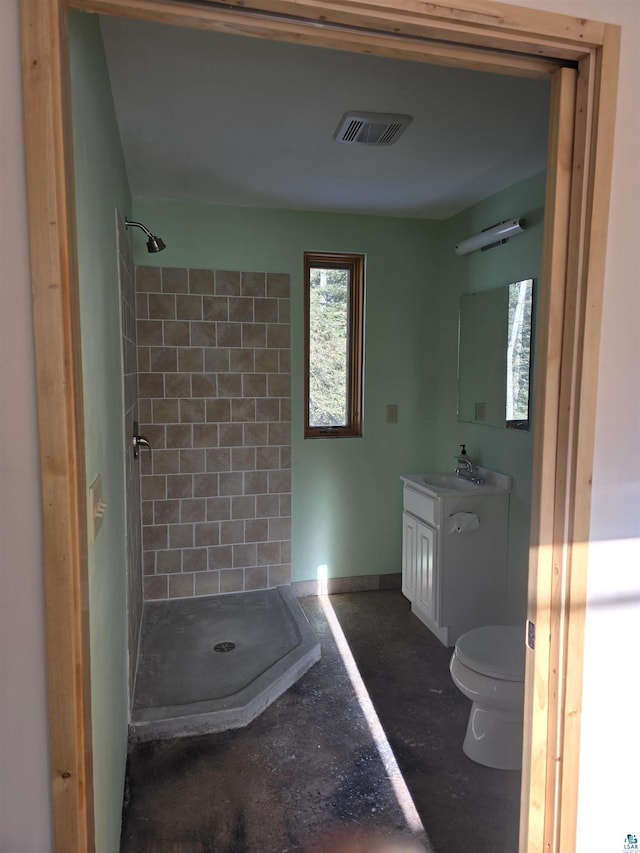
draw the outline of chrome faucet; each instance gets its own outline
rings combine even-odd
[[[458,466],[456,469],[456,474],[469,473],[475,473],[475,466],[468,456],[464,455],[465,456],[455,456],[458,462]]]
[[[459,465],[455,469],[456,475],[461,478],[477,484],[481,484],[484,482],[483,478],[479,475],[477,467],[467,455],[460,455],[455,457]]]

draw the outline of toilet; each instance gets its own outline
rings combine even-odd
[[[454,684],[473,702],[462,750],[474,762],[497,769],[519,769],[521,765],[523,718],[525,650],[523,626],[482,626],[458,637],[450,664],[450,670]]]

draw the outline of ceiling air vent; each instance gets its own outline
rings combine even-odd
[[[412,117],[407,115],[387,114],[368,112],[353,112],[343,115],[334,134],[334,139],[338,142],[350,144],[381,145],[389,145],[395,142],[412,121]]]

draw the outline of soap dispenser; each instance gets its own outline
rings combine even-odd
[[[460,455],[463,456],[467,456],[466,447],[465,443],[460,445],[461,451]]]

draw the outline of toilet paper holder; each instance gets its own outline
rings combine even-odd
[[[447,532],[450,534],[459,534],[478,530],[480,525],[479,518],[476,513],[464,512],[452,513],[448,518],[448,528]]]

